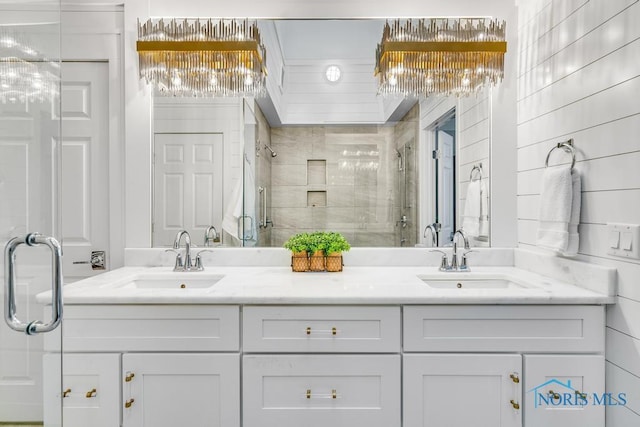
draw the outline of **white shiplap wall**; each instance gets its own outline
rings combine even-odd
[[[607,426],[623,426],[640,425],[640,285],[640,261],[615,258],[606,254],[607,242],[606,222],[640,223],[640,59],[640,3],[636,0],[535,0],[519,2],[519,29],[520,51],[518,69],[518,246],[529,248],[535,244],[541,178],[546,154],[555,142],[573,138],[577,152],[576,167],[582,175],[582,203],[579,260],[615,267],[618,271],[619,304],[607,308],[607,392],[627,392],[627,408],[607,407]]]

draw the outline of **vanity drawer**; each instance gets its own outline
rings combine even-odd
[[[399,307],[387,306],[340,306],[336,307],[322,306],[245,306],[243,313],[243,352],[298,352],[331,353],[354,352],[396,353],[400,351],[401,316]]]
[[[84,351],[115,351],[119,352],[142,351],[239,351],[239,306],[175,305],[97,305],[92,306],[72,305],[65,306],[64,321],[64,350],[69,352]]]
[[[604,352],[604,306],[522,306],[518,305],[506,306],[448,306],[405,306],[403,313],[403,334],[404,352],[527,352],[531,353]]]
[[[399,355],[292,355],[286,356],[249,355],[243,357],[243,427],[324,427],[328,426],[343,427],[361,426],[376,427],[400,426],[401,422],[400,405],[401,388]]]

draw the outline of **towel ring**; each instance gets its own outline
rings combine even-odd
[[[573,169],[576,161],[575,150],[573,147],[573,139],[563,142],[559,143],[550,150],[547,155],[545,161],[545,167],[549,167],[549,159],[551,154],[554,150],[562,148],[566,152],[571,154],[572,158],[571,169]]]
[[[478,164],[480,165],[474,165],[470,172],[470,181],[473,181],[473,175],[474,171],[478,171],[478,175],[477,176],[478,180],[482,180],[482,164]]]

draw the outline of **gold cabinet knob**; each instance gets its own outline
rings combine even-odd
[[[96,388],[93,388],[93,389],[87,392],[86,394],[86,398],[91,398],[96,396],[97,392]]]
[[[306,330],[306,335],[311,335],[311,327],[307,327]]]
[[[556,393],[552,390],[549,390],[547,393],[547,394],[552,396],[553,399],[560,399],[560,394]]]
[[[332,327],[331,331],[333,336],[337,335],[337,329],[336,327]]]
[[[582,399],[586,399],[587,398],[587,394],[583,392],[580,392],[578,389],[577,391],[576,389],[575,394]]]
[[[135,401],[132,397],[132,399],[130,399],[126,401],[124,406],[126,407],[124,408],[130,408],[134,402]]]
[[[510,377],[514,383],[519,383],[520,381],[518,374],[514,373],[509,375],[511,376]]]
[[[331,395],[332,399],[336,399],[337,397],[337,391],[334,389],[332,389]]]
[[[135,376],[135,374],[131,372],[128,372],[125,378],[125,382],[131,382],[132,380]]]
[[[307,399],[311,399],[311,391],[312,390],[308,389],[306,391],[306,397]]]
[[[520,408],[520,407],[519,403],[513,400],[510,400],[510,402],[512,406],[515,410],[519,410]]]
[[[67,389],[63,391],[62,396],[64,398],[68,397],[71,392],[71,390],[72,389],[68,388]]]

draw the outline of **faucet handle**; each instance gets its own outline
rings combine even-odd
[[[428,252],[438,252],[442,254],[441,263],[441,264],[439,268],[440,271],[448,271],[450,270],[450,266],[448,265],[448,261],[446,252],[436,249],[432,249]]]
[[[195,266],[194,266],[197,271],[201,271],[204,270],[204,266],[203,266],[201,257],[201,253],[206,252],[212,252],[214,251],[209,249],[205,249],[198,252],[197,252],[195,260]]]
[[[176,254],[176,258],[174,267],[174,271],[182,270],[184,266],[183,265],[182,257],[180,252],[174,249],[166,249],[165,252],[172,252]]]
[[[464,252],[463,252],[459,269],[463,271],[470,271],[470,269],[467,264],[467,254],[471,253],[472,252],[478,252],[473,250],[469,250]]]

